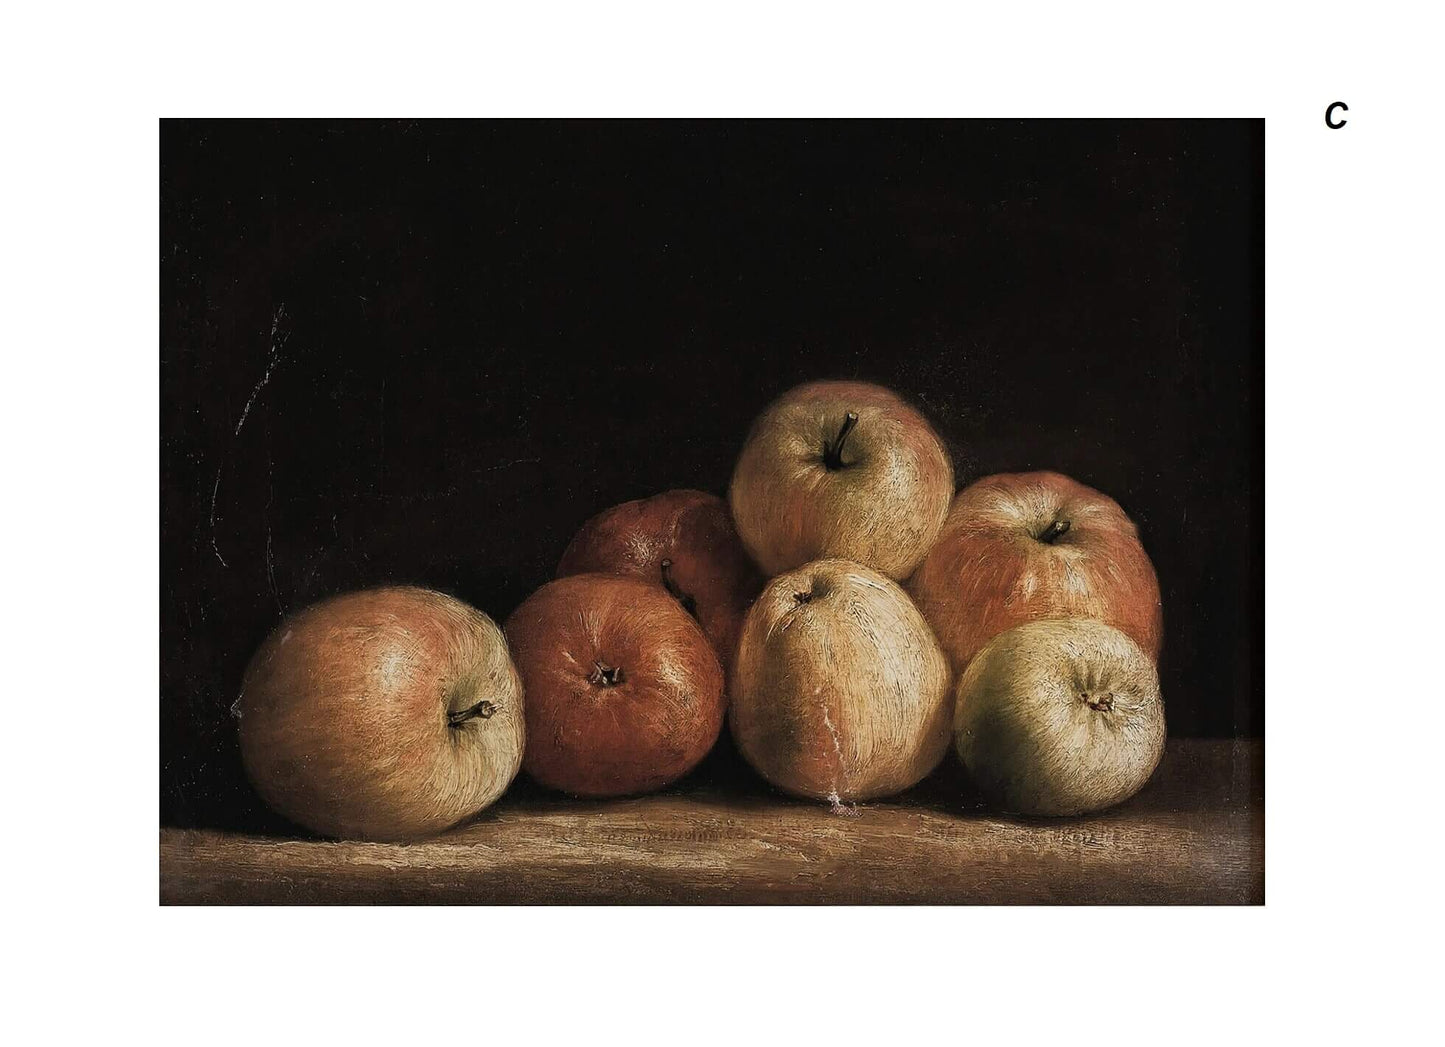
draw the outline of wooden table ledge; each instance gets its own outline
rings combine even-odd
[[[992,813],[956,788],[923,787],[898,800],[863,805],[846,814],[764,793],[741,796],[705,786],[623,801],[589,802],[533,796],[506,797],[476,821],[428,842],[399,845],[288,839],[203,830],[163,828],[160,835],[160,899],[163,904],[294,903],[634,903],[749,904],[986,903],[1262,903],[1264,899],[1263,742],[1174,739],[1150,785],[1130,802],[1097,816],[1062,820],[1020,819]]]

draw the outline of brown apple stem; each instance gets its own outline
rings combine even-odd
[[[466,709],[454,712],[448,712],[447,716],[448,726],[456,727],[470,719],[475,718],[488,719],[497,711],[497,706],[489,700],[483,700]]]
[[[677,600],[688,613],[696,619],[698,615],[696,601],[693,595],[681,589],[676,583],[671,574],[673,563],[670,558],[664,558],[660,564],[662,584],[673,598]]]
[[[587,678],[589,682],[596,686],[609,687],[616,686],[626,681],[622,667],[611,667],[598,660],[594,665],[594,669]]]
[[[823,461],[826,467],[831,470],[836,470],[844,467],[841,456],[845,441],[857,423],[859,418],[856,413],[849,411],[834,441],[825,448]]]
[[[1046,544],[1051,544],[1070,530],[1072,521],[1066,520],[1055,520],[1039,536],[1038,540]]]

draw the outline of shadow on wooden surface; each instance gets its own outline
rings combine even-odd
[[[980,803],[953,759],[916,789],[892,801],[862,805],[847,815],[777,796],[761,786],[725,789],[698,775],[668,793],[620,801],[578,801],[518,788],[476,820],[434,840],[404,846],[241,835],[213,830],[161,829],[160,898],[163,904],[290,903],[583,903],[800,904],[961,903],[1258,904],[1264,901],[1264,747],[1261,741],[1172,740],[1152,782],[1133,800],[1099,816],[1057,820],[1025,819],[993,814]]]

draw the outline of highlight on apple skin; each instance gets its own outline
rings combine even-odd
[[[540,784],[581,797],[609,797],[644,793],[668,785],[698,764],[714,745],[724,721],[723,672],[713,649],[696,620],[662,587],[632,577],[597,574],[571,575],[545,584],[510,615],[505,628],[527,695],[527,743],[523,769]]]
[[[336,596],[291,615],[276,628],[250,661],[236,707],[243,761],[250,781],[270,807],[323,836],[380,841],[408,841],[438,833],[482,811],[502,794],[520,768],[525,736],[522,686],[501,630],[486,615],[447,595],[421,588],[389,587]]]
[[[1059,473],[1045,472],[989,475],[958,493],[932,549],[906,586],[950,659],[955,673],[962,673],[979,650],[999,633],[1033,619],[1074,617],[1099,619],[1126,632],[1156,661],[1162,644],[1162,607],[1158,579],[1131,520],[1113,499]]]
[[[924,557],[939,532],[954,492],[953,468],[946,447],[923,416],[893,392],[877,385],[850,381],[817,381],[795,387],[771,404],[753,424],[731,478],[729,501],[739,536],[753,559],[770,576],[821,558],[847,558],[898,580],[907,577]]]
[[[834,802],[890,796],[914,785],[935,768],[948,750],[952,718],[949,666],[926,623],[898,585],[880,573],[851,561],[827,558],[773,579],[752,607],[745,621],[730,685],[730,729],[744,757],[769,782],[791,795]]]
[[[985,798],[1003,810],[1021,815],[1060,816],[1087,814],[1118,804],[1137,793],[1152,775],[1162,755],[1166,730],[1157,672],[1150,656],[1124,633],[1101,622],[1082,619],[1037,620],[998,634],[972,661],[958,683],[955,728],[956,750]]]
[[[634,576],[663,586],[697,619],[714,647],[725,672],[732,662],[743,617],[764,582],[739,540],[726,503],[715,495],[691,489],[679,489],[620,504],[597,514],[583,524],[563,554],[556,571],[558,578],[581,573],[606,573]]]

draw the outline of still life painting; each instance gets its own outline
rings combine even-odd
[[[1264,900],[1263,489],[1263,122],[1256,120],[186,120],[161,121],[161,902],[169,904],[1261,904]]]

